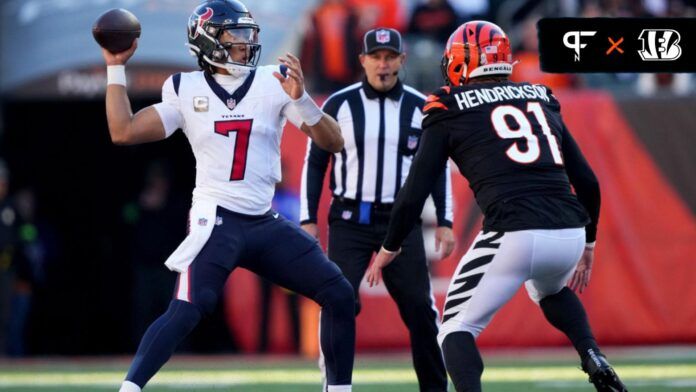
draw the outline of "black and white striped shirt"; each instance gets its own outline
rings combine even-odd
[[[334,118],[340,126],[345,145],[341,152],[333,154],[323,150],[310,140],[302,174],[302,189],[300,218],[302,223],[316,223],[318,206],[327,166],[331,160],[330,186],[333,196],[364,202],[389,204],[393,203],[407,176],[421,137],[422,110],[426,97],[414,89],[399,82],[387,94],[374,90],[365,80],[337,92],[329,97],[322,107],[323,111]],[[449,169],[446,165],[431,194],[435,203],[438,225],[451,227],[452,217],[452,195]]]

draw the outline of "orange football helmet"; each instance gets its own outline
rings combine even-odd
[[[512,54],[508,37],[500,27],[487,21],[470,21],[459,26],[448,39],[441,64],[441,70],[446,83],[455,86],[466,83],[472,78],[494,75],[511,75],[513,67]]]

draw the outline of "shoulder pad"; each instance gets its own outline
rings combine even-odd
[[[450,94],[451,90],[449,86],[444,86],[426,97],[425,104],[423,110],[424,114],[431,114],[438,111],[445,111],[449,110],[447,104],[451,99]]]
[[[449,86],[444,86],[434,92],[426,98],[425,105],[423,111],[423,129],[435,123],[455,115],[460,112],[453,94],[452,95],[454,89]]]
[[[560,103],[556,97],[553,93],[552,89],[545,85],[540,85],[547,89],[547,93],[549,100],[548,105],[552,108],[557,111],[560,111]]]
[[[177,73],[173,75],[172,74],[172,79],[174,90],[177,96],[179,95],[179,89],[181,78],[181,73]]]

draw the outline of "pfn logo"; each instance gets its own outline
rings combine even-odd
[[[681,48],[678,44],[680,40],[680,35],[676,30],[668,29],[644,29],[638,37],[642,42],[643,49],[638,51],[640,56],[643,61],[670,61],[677,60],[682,54]]]
[[[585,43],[581,43],[581,37],[592,36],[596,35],[596,31],[570,31],[565,34],[563,38],[563,42],[566,47],[575,51],[574,61],[580,61],[580,51],[588,45]]]

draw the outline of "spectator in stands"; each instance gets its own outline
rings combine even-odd
[[[415,7],[410,19],[407,32],[410,35],[416,35],[439,42],[445,42],[453,31],[458,27],[457,20],[457,15],[448,0],[426,0]]]
[[[27,329],[30,313],[34,299],[34,293],[37,285],[44,282],[45,278],[48,258],[50,253],[46,242],[46,225],[39,225],[36,216],[36,198],[33,190],[26,188],[14,193],[13,202],[18,219],[17,230],[17,248],[13,257],[14,271],[14,281],[11,288],[12,292],[8,330],[7,352],[9,356],[18,357],[26,355],[28,350],[26,343],[28,342]]]
[[[163,262],[186,235],[183,223],[186,219],[186,205],[171,189],[171,178],[167,165],[157,161],[149,164],[146,170],[144,184],[136,200],[124,207],[124,219],[130,226],[130,242],[132,246],[133,270],[133,311],[132,318],[133,322],[132,337],[135,345],[150,323],[160,315],[162,309],[167,307],[171,299],[174,288],[175,273],[161,266]]]
[[[474,19],[482,19],[487,20],[493,18],[491,14],[493,3],[502,3],[504,0],[449,0],[459,17],[458,24]]]
[[[19,216],[16,208],[9,196],[9,171],[4,161],[0,159],[0,354],[21,355],[17,350],[23,350],[23,337],[17,333],[17,323],[22,324],[26,318],[23,314],[22,302],[31,295],[32,283],[31,271],[26,260],[20,250],[21,245],[19,229],[21,225]]]
[[[360,73],[360,68],[356,59],[359,49],[358,16],[350,5],[344,0],[323,0],[311,14],[311,22],[303,40],[301,56],[301,61],[304,66],[305,76],[314,91],[328,93],[342,88],[354,82]]]
[[[377,27],[383,27],[396,29],[400,32],[404,32],[406,25],[406,12],[404,8],[402,0],[348,0],[348,2],[356,11],[359,17],[358,37],[362,37],[364,33]]]
[[[406,46],[409,50],[409,61],[408,72],[403,72],[404,81],[418,90],[424,92],[432,91],[441,85],[442,81],[439,69],[433,66],[432,59],[440,57],[444,49],[444,44],[451,33],[457,27],[458,16],[447,0],[423,0],[413,11],[405,38]]]

